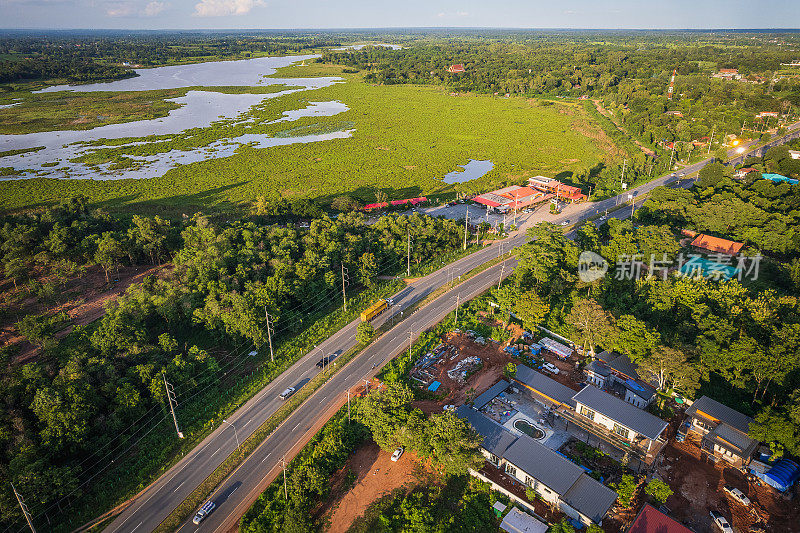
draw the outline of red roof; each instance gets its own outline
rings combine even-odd
[[[736,74],[738,73],[738,69],[720,69],[719,72],[720,73]]]
[[[463,64],[453,64],[448,68],[448,72],[455,73],[460,73],[465,72],[465,69]]]
[[[369,210],[381,208],[389,206],[390,204],[394,206],[407,204],[409,203],[415,206],[428,200],[425,196],[413,198],[397,200],[393,200],[387,203],[387,202],[368,204],[364,206],[364,210]]]
[[[731,255],[734,255],[740,252],[744,245],[745,244],[704,234],[700,234],[692,241],[691,246],[701,248],[712,252],[723,253]]]
[[[639,513],[627,533],[691,533],[691,530],[681,524],[672,518],[659,511],[650,504],[646,504]]]

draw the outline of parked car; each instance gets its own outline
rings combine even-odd
[[[555,365],[551,363],[548,362],[543,364],[543,369],[548,371],[554,374],[558,374],[560,372],[559,368]]]
[[[607,217],[606,215],[603,215],[599,217],[600,222],[601,221],[605,221]]]
[[[286,389],[279,395],[280,400],[285,400],[295,393],[296,389],[294,387],[290,387]]]
[[[393,453],[391,457],[391,461],[396,462],[400,459],[404,452],[404,448],[401,446],[396,449]]]
[[[201,507],[193,518],[193,523],[198,526],[206,517],[212,513],[216,506],[213,501],[208,501]]]
[[[559,225],[562,226],[566,226],[571,222],[568,220],[564,220],[566,221],[562,221]]]
[[[751,501],[740,489],[727,485],[723,486],[723,491],[730,495],[733,499],[745,506],[751,506]]]
[[[717,530],[721,531],[723,533],[733,533],[733,530],[726,518],[720,514],[714,511],[710,511],[710,515],[713,523]]]
[[[448,404],[443,406],[443,411],[455,411],[456,407],[456,406],[452,404]]]

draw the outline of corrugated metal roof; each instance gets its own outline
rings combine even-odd
[[[501,529],[510,533],[545,533],[549,526],[530,515],[521,511],[517,507],[513,507],[509,513],[504,518],[500,526]]]
[[[707,436],[712,439],[717,442],[716,443],[732,452],[737,453],[740,457],[749,458],[753,453],[758,444],[758,442],[750,438],[744,433],[724,423],[716,426]]]
[[[575,394],[574,390],[532,369],[524,365],[517,365],[517,371],[514,379],[536,391],[556,401],[569,406],[574,406],[574,402],[572,398]]]
[[[477,397],[473,404],[473,409],[479,410],[499,394],[507,389],[510,384],[508,381],[502,380],[492,386],[486,391]]]
[[[472,426],[483,438],[481,446],[489,452],[500,457],[501,457],[509,446],[516,440],[516,436],[486,416],[465,405],[457,407],[456,414],[460,417],[466,419]]]
[[[607,487],[585,473],[583,473],[564,495],[562,499],[573,508],[596,523],[600,522],[619,496],[615,491]]]
[[[667,426],[667,422],[620,399],[591,386],[587,386],[573,396],[573,400],[588,407],[593,410],[636,432],[654,441],[662,433]]]
[[[531,477],[536,479],[560,495],[564,495],[584,472],[582,468],[554,452],[537,441],[526,435],[521,435],[506,451],[502,456],[508,461],[523,471]],[[518,473],[518,478],[524,479],[523,474]]]
[[[749,425],[755,421],[752,418],[720,403],[707,396],[703,396],[692,404],[686,413],[690,416],[695,416],[698,411],[710,416],[735,428],[744,433],[749,432]]]
[[[646,504],[639,513],[627,533],[693,533],[687,528],[672,518],[659,511],[649,504]]]

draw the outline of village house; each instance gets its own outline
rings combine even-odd
[[[527,435],[515,435],[485,415],[463,404],[455,411],[458,416],[467,420],[482,438],[480,449],[487,461],[515,480],[535,491],[543,500],[569,517],[587,526],[591,524],[601,524],[603,519],[617,498],[617,493],[591,477],[580,467]]]
[[[463,64],[453,64],[448,68],[448,72],[453,73],[463,73],[465,72],[465,68]]]
[[[476,196],[472,200],[487,207],[487,209],[494,209],[500,212],[504,212],[529,207],[542,202],[548,199],[552,196],[532,188],[514,185]]]
[[[530,393],[533,399],[545,407],[550,408],[563,407],[574,408],[575,403],[572,399],[576,391],[524,365],[517,365],[517,371],[512,379]],[[481,408],[477,406],[478,402],[476,400],[476,408]]]
[[[758,170],[754,168],[750,167],[745,167],[747,168],[742,168],[738,170],[734,173],[734,178],[738,179],[742,179],[752,172],[758,172]]]
[[[554,194],[557,199],[571,203],[580,202],[585,200],[589,197],[582,193],[581,189],[577,187],[566,185],[555,179],[542,176],[529,177],[529,186],[548,193]]]
[[[627,356],[614,352],[605,351],[597,355],[596,359],[588,364],[584,369],[589,382],[601,389],[610,389],[624,397],[625,401],[639,408],[645,408],[652,402],[656,395],[656,388],[642,379],[638,374],[637,367]]]
[[[694,402],[686,412],[688,418],[684,425],[687,429],[687,433],[693,433],[700,437],[700,450],[713,461],[724,460],[738,468],[747,466],[758,446],[758,442],[748,437],[749,426],[754,422],[752,418],[726,406],[706,396],[704,396]]]
[[[721,69],[716,73],[711,76],[715,78],[734,80],[738,80],[743,77],[738,73],[738,69]]]
[[[692,533],[692,531],[672,518],[668,516],[649,504],[645,504],[640,511],[626,533]]]

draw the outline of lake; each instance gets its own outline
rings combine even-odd
[[[232,120],[236,123],[247,123],[249,110],[266,100],[295,92],[325,87],[341,79],[334,77],[310,78],[266,78],[279,68],[299,61],[313,59],[318,55],[268,57],[245,60],[212,62],[137,70],[138,77],[104,83],[71,86],[63,85],[45,88],[42,92],[67,91],[85,92],[108,91],[136,91],[195,87],[284,85],[298,87],[268,94],[228,94],[210,91],[189,91],[185,96],[169,100],[182,105],[165,117],[118,124],[111,124],[87,130],[65,130],[16,135],[0,135],[0,152],[44,146],[42,150],[11,156],[0,157],[0,167],[11,167],[22,173],[5,179],[37,177],[113,179],[158,177],[177,165],[230,156],[240,147],[247,144],[260,148],[297,143],[319,142],[349,137],[353,130],[311,135],[275,137],[253,134],[216,141],[206,146],[189,150],[177,150],[146,157],[130,157],[140,163],[138,168],[112,170],[109,164],[91,166],[71,160],[91,153],[106,146],[86,146],[88,142],[154,135],[176,135],[193,128],[207,128],[219,120]],[[345,103],[333,102],[311,102],[303,109],[286,111],[282,117],[269,123],[290,122],[309,116],[332,116],[349,110]],[[131,144],[146,144],[150,141],[139,141]]]
[[[493,162],[488,160],[471,160],[465,165],[458,165],[464,170],[457,170],[446,174],[443,178],[444,183],[451,184],[462,183],[482,177],[494,168]]]

